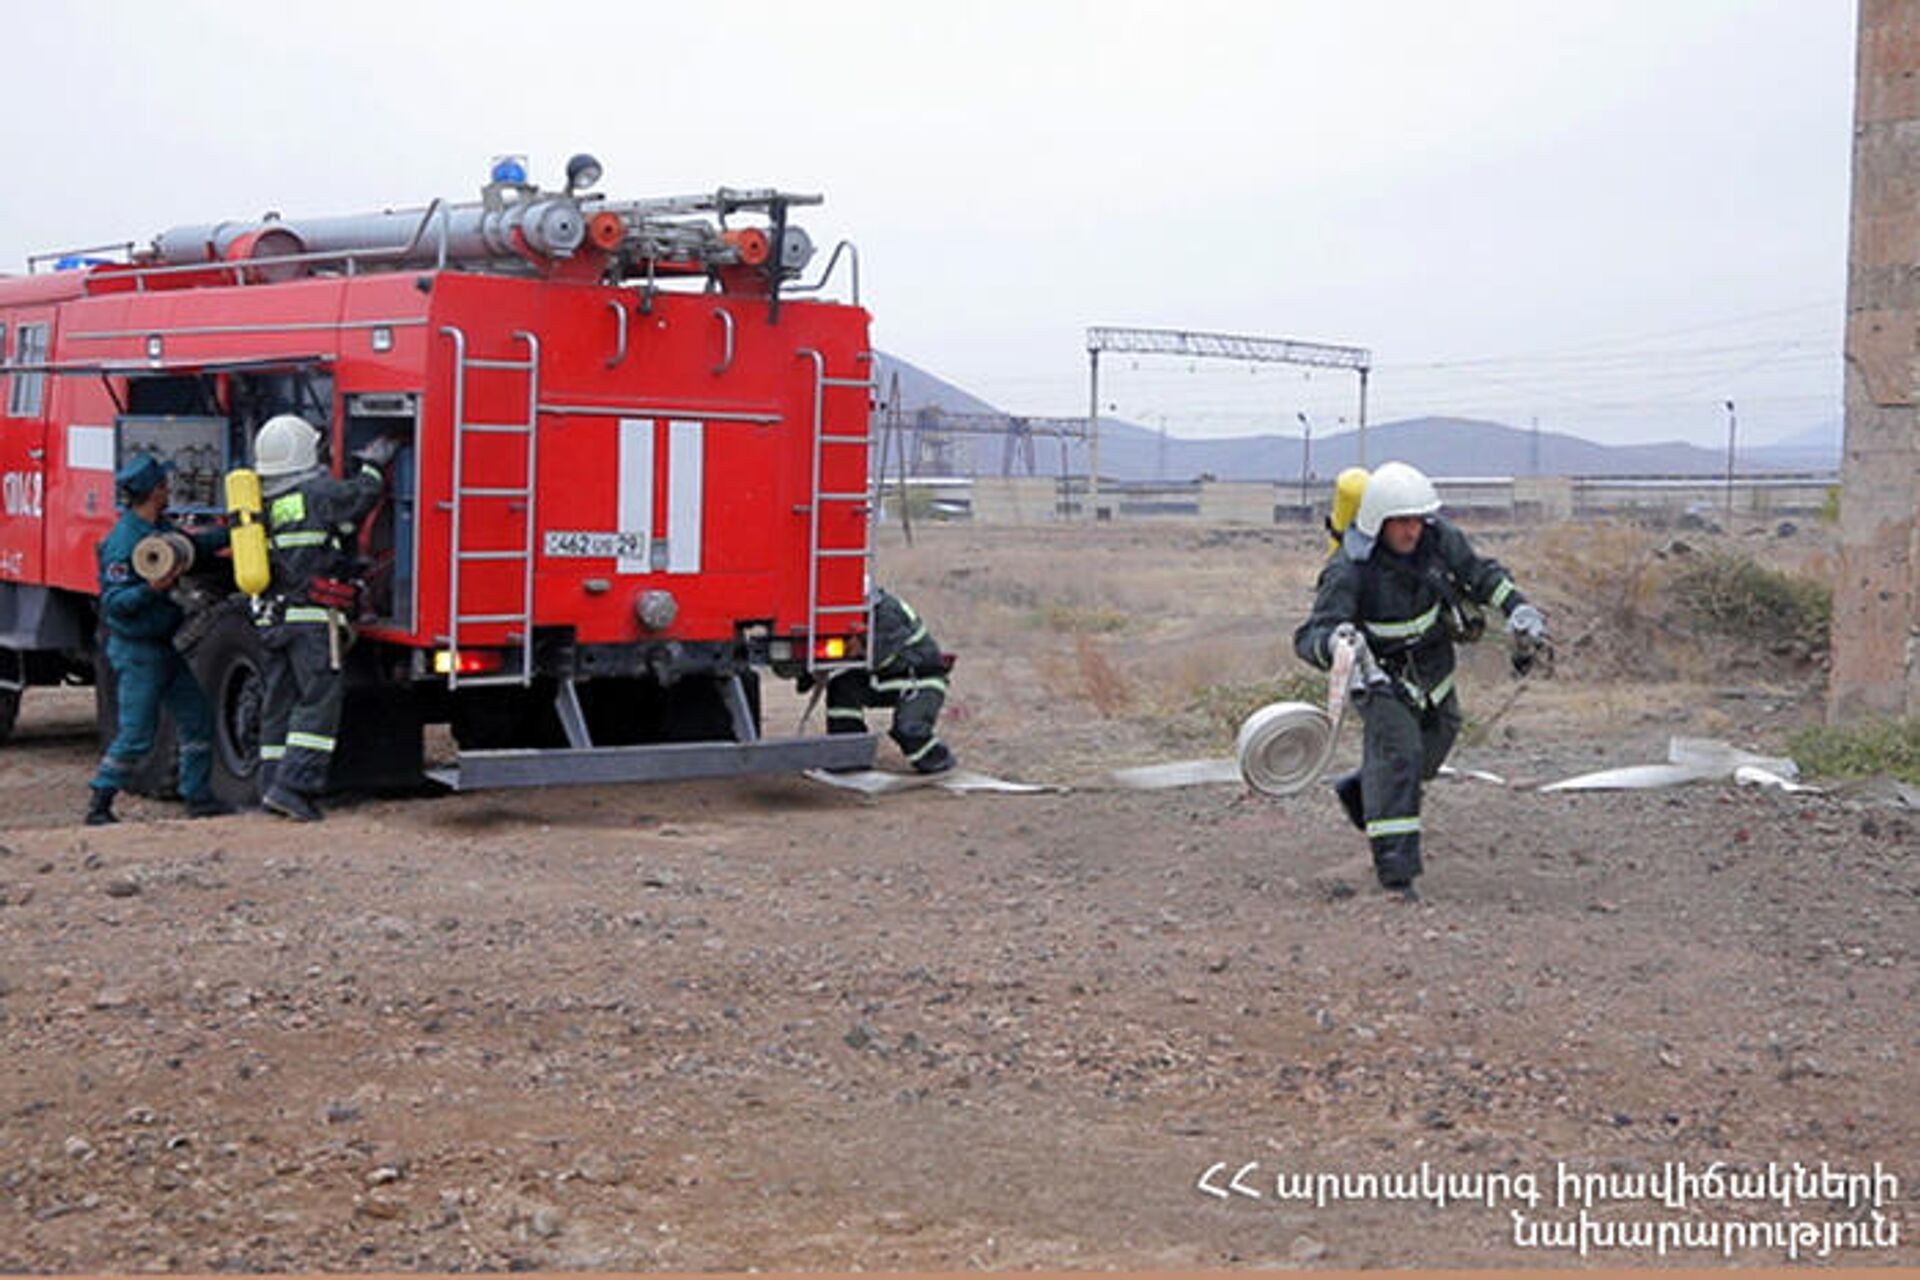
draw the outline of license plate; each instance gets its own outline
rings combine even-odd
[[[548,558],[603,558],[638,559],[646,555],[646,540],[640,533],[603,531],[550,531],[544,533],[543,552]]]

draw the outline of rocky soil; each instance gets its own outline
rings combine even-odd
[[[962,660],[947,730],[969,766],[1072,788],[1039,796],[963,797],[923,790],[871,802],[801,779],[343,801],[319,829],[251,814],[190,824],[165,802],[126,800],[114,829],[76,824],[95,746],[86,691],[30,694],[0,776],[0,1271],[863,1268],[1520,1265],[1574,1260],[1515,1244],[1514,1203],[1293,1202],[1272,1195],[1280,1173],[1535,1174],[1552,1220],[1555,1166],[1612,1174],[1795,1161],[1898,1176],[1897,1247],[1837,1254],[1835,1261],[1918,1263],[1920,878],[1915,815],[1865,794],[1790,796],[1714,784],[1643,793],[1556,795],[1471,781],[1436,783],[1428,805],[1430,868],[1418,906],[1374,891],[1361,844],[1327,795],[1273,802],[1224,786],[1139,794],[1101,786],[1106,767],[1225,750],[1206,692],[1278,671],[1313,568],[1310,539],[1150,531],[996,534],[934,529],[886,564]],[[1662,758],[1667,733],[1714,733],[1765,750],[1817,708],[1817,677],[1757,668],[1730,685],[1585,680],[1573,661],[1456,760],[1523,780]],[[1812,1204],[1609,1205],[1597,1216],[1698,1222],[1871,1218],[1824,1201]],[[1480,655],[1465,693],[1483,711],[1506,698],[1497,655]],[[1207,1194],[1248,1166],[1253,1196]],[[1584,606],[1566,589],[1541,598],[1562,619]],[[799,706],[770,695],[770,724]]]

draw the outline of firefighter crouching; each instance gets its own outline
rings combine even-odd
[[[322,816],[312,797],[324,788],[332,758],[344,694],[341,662],[355,610],[353,527],[375,507],[385,486],[381,468],[398,448],[396,442],[380,438],[357,454],[358,472],[345,480],[332,477],[317,461],[318,431],[301,417],[284,413],[263,424],[254,440],[255,469],[261,478],[271,571],[270,585],[254,604],[265,654],[260,737],[262,805],[270,811],[297,821],[316,821]]]
[[[912,606],[890,592],[875,588],[870,670],[852,669],[833,673],[826,686],[827,720],[829,733],[865,733],[865,707],[892,707],[894,711],[890,734],[915,772],[929,775],[954,769],[957,757],[936,735],[936,722],[948,689],[947,677],[954,661],[941,650]]]
[[[134,568],[135,549],[145,538],[174,529],[165,513],[171,498],[166,465],[145,453],[125,464],[116,475],[116,485],[126,508],[98,549],[101,618],[106,631],[105,654],[117,683],[118,729],[92,780],[86,825],[116,823],[111,802],[153,746],[163,705],[173,716],[177,734],[178,786],[189,817],[200,818],[233,812],[211,790],[212,715],[207,696],[172,640],[186,616],[170,594],[181,573],[180,562],[149,583]],[[196,558],[216,553],[227,542],[225,529],[191,534]]]
[[[1391,461],[1377,469],[1368,480],[1356,516],[1319,577],[1312,614],[1294,633],[1297,655],[1318,668],[1328,668],[1338,645],[1365,645],[1391,682],[1359,703],[1365,726],[1362,769],[1335,780],[1334,788],[1351,821],[1368,835],[1379,883],[1413,899],[1415,878],[1421,873],[1421,789],[1445,761],[1462,723],[1454,689],[1455,641],[1478,638],[1479,605],[1502,609],[1515,642],[1517,672],[1525,656],[1546,643],[1545,617],[1521,595],[1508,573],[1494,560],[1477,555],[1462,532],[1438,515],[1440,498],[1428,478],[1410,465]]]

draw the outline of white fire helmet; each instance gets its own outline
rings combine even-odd
[[[306,420],[295,414],[280,414],[268,420],[259,430],[254,441],[255,470],[264,478],[297,474],[317,467],[317,448],[320,433]]]
[[[1388,519],[1404,516],[1425,516],[1437,512],[1442,505],[1433,484],[1422,472],[1408,464],[1396,461],[1383,464],[1369,476],[1353,525],[1369,540],[1377,538],[1383,523]]]

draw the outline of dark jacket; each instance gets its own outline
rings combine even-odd
[[[884,676],[932,674],[942,670],[942,657],[940,649],[911,605],[885,590],[876,590],[871,668],[876,675]]]
[[[184,612],[168,592],[158,590],[139,577],[130,562],[136,545],[149,535],[174,529],[173,523],[163,514],[158,522],[149,522],[131,509],[124,510],[113,528],[95,549],[99,565],[100,615],[110,633],[124,640],[168,641],[184,621]],[[198,556],[212,555],[227,544],[227,530],[217,529],[192,534]]]
[[[1462,532],[1443,518],[1430,515],[1412,554],[1398,557],[1377,540],[1366,559],[1354,559],[1345,544],[1330,557],[1319,578],[1312,613],[1294,634],[1294,649],[1302,659],[1323,670],[1330,665],[1329,644],[1333,632],[1342,622],[1358,626],[1381,667],[1396,679],[1417,706],[1438,705],[1452,692],[1455,655],[1447,617],[1450,607],[1464,602],[1498,608],[1506,615],[1526,601],[1505,569],[1496,560],[1478,555]]]
[[[371,511],[381,496],[384,484],[380,469],[364,462],[356,475],[340,480],[322,471],[312,472],[265,500],[271,571],[270,594],[295,602],[306,601],[309,583],[316,578],[351,579],[355,571],[352,537],[355,525]]]

